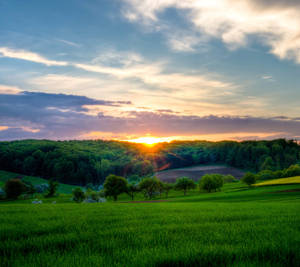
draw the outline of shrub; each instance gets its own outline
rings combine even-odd
[[[247,173],[243,176],[242,181],[243,182],[249,186],[251,186],[251,185],[256,183],[256,176],[254,174],[250,173]]]
[[[152,178],[144,178],[139,184],[139,186],[140,190],[144,192],[144,197],[148,196],[150,200],[159,189],[159,180],[155,177]]]
[[[104,188],[106,197],[107,196],[112,196],[115,202],[117,199],[118,195],[120,195],[122,193],[127,192],[127,184],[128,186],[127,180],[123,177],[110,174],[106,179],[104,183]]]
[[[175,185],[174,186],[175,191],[176,190],[182,190],[184,192],[184,196],[185,196],[188,190],[196,188],[196,186],[195,182],[191,179],[187,177],[177,178]]]
[[[210,192],[213,190],[217,191],[217,189],[221,189],[221,186],[222,188],[224,182],[223,177],[222,175],[218,174],[207,174],[203,176],[202,177],[199,184],[200,189],[207,190],[205,191]]]
[[[0,188],[0,199],[5,199],[5,194],[4,190]]]
[[[46,197],[51,197],[55,196],[57,189],[58,185],[59,186],[58,182],[51,180],[49,180],[48,183],[48,191],[45,196]]]
[[[278,170],[273,172],[275,178],[283,178],[284,176],[284,172],[282,170]]]
[[[7,181],[6,182],[4,188],[5,194],[6,192],[6,197],[9,199],[16,199],[24,192],[26,188],[24,183],[19,179],[11,179]]]
[[[72,193],[73,197],[73,201],[78,202],[76,203],[80,203],[85,199],[85,195],[82,189],[80,188],[77,188],[73,189]]]

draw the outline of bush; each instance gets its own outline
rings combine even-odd
[[[212,190],[217,191],[218,188],[220,190],[224,183],[223,176],[219,174],[207,174],[203,176],[202,177],[199,184],[200,189],[206,190],[207,192],[211,192]]]
[[[164,193],[165,191],[166,197],[167,199],[168,197],[169,192],[172,188],[173,190],[174,185],[169,183],[163,183]]]
[[[72,193],[73,197],[73,201],[78,202],[76,203],[80,203],[85,199],[85,195],[82,189],[80,188],[77,188],[73,189]]]
[[[127,192],[127,184],[128,186],[127,180],[123,177],[110,174],[106,179],[104,183],[104,188],[106,197],[107,196],[112,196],[115,202],[117,199],[118,195],[123,194],[121,193]]]
[[[247,173],[243,176],[242,181],[243,182],[249,186],[251,186],[251,185],[256,183],[256,176],[254,174],[250,173]]]
[[[139,186],[140,190],[144,192],[144,196],[146,197],[148,196],[150,200],[159,189],[159,180],[155,177],[151,178],[144,178],[139,184]]]
[[[182,190],[184,192],[184,196],[185,196],[188,190],[196,188],[196,186],[195,182],[191,179],[187,177],[181,177],[183,178],[178,178],[176,181],[174,188],[177,190]]]
[[[26,188],[24,183],[19,179],[11,179],[7,181],[6,182],[4,188],[5,194],[6,192],[6,197],[9,199],[16,199],[24,192]]]

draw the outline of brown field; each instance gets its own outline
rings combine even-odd
[[[173,169],[157,172],[155,175],[161,180],[165,182],[175,182],[177,178],[185,176],[190,178],[194,180],[194,181],[198,181],[203,175],[208,174],[213,174],[217,173],[219,174],[226,175],[230,174],[234,176],[235,178],[240,179],[241,179],[245,172],[236,168],[232,167],[228,167],[223,165],[213,165],[209,166],[197,166],[189,167],[178,169]]]

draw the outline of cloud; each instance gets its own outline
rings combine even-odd
[[[50,60],[36,53],[31,52],[24,50],[17,50],[5,47],[0,47],[0,55],[4,56],[2,57],[14,58],[29,61],[44,64],[48,66],[67,66],[68,64],[67,62],[61,61]]]
[[[4,85],[0,84],[0,94],[17,94],[21,92],[22,90],[20,88],[12,86]]]
[[[70,46],[76,47],[80,47],[80,45],[74,42],[69,41],[67,40],[61,39],[57,39],[57,41],[61,42]]]
[[[1,123],[0,140],[31,138],[66,139],[99,138],[114,138],[133,136],[144,136],[148,134],[165,137],[175,136],[188,139],[200,137],[226,139],[235,138],[266,138],[283,137],[294,138],[300,135],[300,120],[285,117],[271,118],[227,116],[196,116],[180,115],[169,110],[149,111],[135,111],[127,112],[122,116],[110,115],[100,112],[96,114],[88,114],[86,106],[114,106],[118,108],[122,105],[127,105],[131,102],[98,100],[81,96],[58,94],[51,94],[26,92],[15,95],[0,95],[0,119]]]
[[[171,25],[163,15],[166,10],[170,8],[175,8],[184,19],[190,23],[190,31],[193,31],[195,36],[199,34],[213,38],[221,39],[230,49],[236,49],[242,46],[246,46],[253,34],[264,44],[270,47],[270,52],[281,59],[291,59],[300,64],[300,8],[299,1],[284,1],[278,0],[274,1],[260,0],[221,0],[217,1],[207,0],[198,1],[188,0],[159,0],[155,1],[147,0],[143,1],[135,0],[123,0],[124,4],[123,14],[132,22],[142,22],[148,27],[157,28],[157,25],[164,24],[168,25],[167,31],[162,30],[169,36],[169,32],[175,32],[179,30],[176,27]],[[186,49],[188,52],[195,44],[195,39],[193,39],[192,45],[183,45],[181,41],[185,37],[179,36],[176,40],[172,39],[170,41],[171,47],[177,49]]]

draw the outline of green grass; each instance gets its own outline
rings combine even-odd
[[[282,185],[274,187],[255,187],[249,189],[240,183],[226,184],[222,192],[210,193],[189,192],[188,196],[183,197],[181,192],[171,192],[169,202],[151,203],[122,203],[129,200],[126,195],[122,195],[119,202],[84,204],[69,203],[68,197],[59,197],[60,204],[51,204],[33,205],[27,200],[12,202],[0,202],[0,266],[140,266],[299,266],[300,258],[300,192],[283,192],[292,189],[299,189],[300,185]]]
[[[31,182],[34,185],[43,184],[48,183],[48,180],[42,178],[31,176],[24,175],[11,172],[4,171],[0,170],[0,187],[3,187],[5,182],[10,179],[21,177],[23,177],[22,180]],[[76,186],[64,184],[60,183],[58,189],[58,193],[70,194],[72,193],[72,189]]]
[[[255,186],[259,186],[274,185],[291,184],[300,184],[300,176],[296,176],[298,177],[293,177],[285,178],[275,179],[262,182],[255,184]]]

